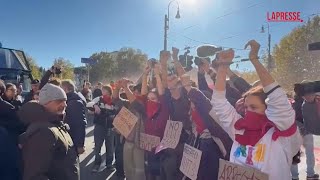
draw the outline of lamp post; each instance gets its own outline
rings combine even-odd
[[[179,3],[175,0],[171,1],[168,5],[168,11],[166,15],[165,16],[164,31],[164,50],[167,51],[167,35],[169,28],[169,19],[170,5],[173,3],[171,2],[176,2],[178,6],[177,10],[177,14],[176,14],[175,18],[178,19],[180,18],[179,7]]]
[[[270,28],[269,23],[267,23],[268,35],[268,55],[267,68],[270,73],[272,68],[271,62],[272,64],[271,49],[271,39]],[[265,33],[265,29],[263,25],[262,25],[261,29],[261,33]]]

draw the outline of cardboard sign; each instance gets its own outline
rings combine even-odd
[[[114,127],[126,138],[128,137],[131,132],[134,128],[136,123],[137,123],[138,119],[135,115],[126,108],[124,107],[122,107],[122,108],[118,114],[115,118],[113,122]]]
[[[183,155],[180,167],[180,171],[185,175],[192,180],[196,180],[198,175],[198,172],[200,164],[202,153],[201,151],[187,144],[185,144],[184,147]]]
[[[159,146],[157,147],[156,152],[157,153],[158,153],[163,150],[169,148],[175,149],[179,142],[183,126],[182,122],[168,120],[166,126],[163,139],[162,140]]]
[[[219,169],[218,180],[227,180],[231,179],[238,180],[268,180],[268,174],[264,173],[257,169],[250,167],[246,166],[242,166],[231,162],[220,159],[219,164]]]
[[[151,152],[153,148],[157,147],[160,143],[160,137],[155,136],[143,133],[140,133],[140,148]]]

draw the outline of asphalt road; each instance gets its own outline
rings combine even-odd
[[[81,169],[80,168],[81,174],[81,180],[118,180],[116,176],[113,174],[116,172],[112,172],[107,170],[103,167],[101,165],[100,172],[96,173],[91,173],[92,167],[94,160],[93,147],[94,149],[93,130],[93,126],[89,125],[86,130],[87,132],[85,144],[86,148],[86,153],[80,156],[81,165],[80,163]],[[320,136],[314,136],[315,144],[315,149],[316,167],[315,169],[317,173],[320,173]],[[306,164],[305,155],[302,155],[302,160],[299,166],[300,179],[304,179],[306,176]],[[105,147],[103,146],[101,154],[105,153]],[[102,165],[106,164],[103,161]],[[103,154],[103,158],[106,158],[105,157]]]

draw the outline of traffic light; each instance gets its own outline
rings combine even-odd
[[[191,56],[187,55],[187,59],[185,69],[187,72],[193,69],[192,65],[193,63],[193,56]]]
[[[179,60],[180,64],[184,67],[186,67],[186,54],[182,55],[179,55]]]

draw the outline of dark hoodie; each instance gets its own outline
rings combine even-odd
[[[20,143],[22,146],[22,150],[24,165],[24,180],[79,180],[79,163],[77,153],[66,127],[56,115],[47,112],[44,107],[36,102],[31,101],[22,106],[18,114],[22,121],[29,125],[27,131],[20,136]]]
[[[85,112],[86,110],[86,103],[77,93],[73,92],[69,92],[68,94],[67,92],[67,103],[66,112],[65,123],[66,123],[70,126],[70,130],[69,132],[71,136],[76,147],[84,147],[85,135],[86,134],[85,129],[87,124]]]

